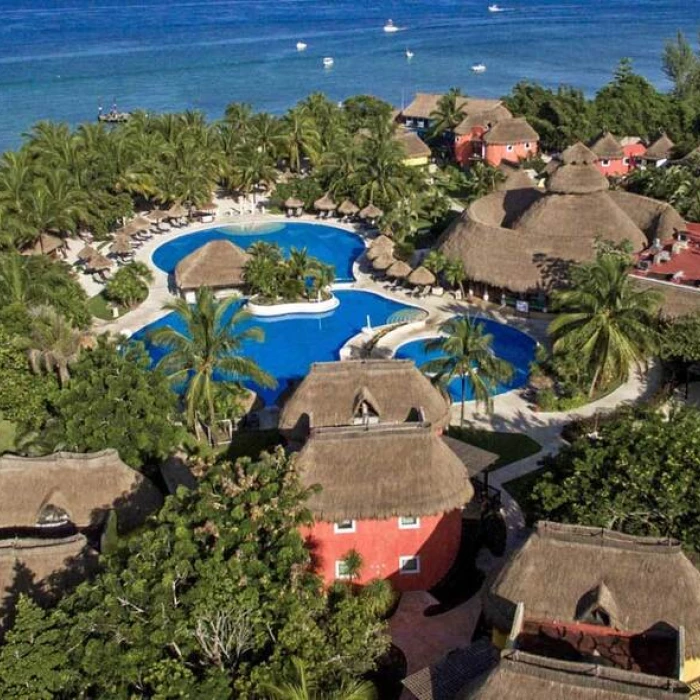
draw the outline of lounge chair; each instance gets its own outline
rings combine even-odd
[[[437,287],[432,287],[432,295],[436,296],[441,297],[443,296],[445,292],[444,288],[435,286]]]

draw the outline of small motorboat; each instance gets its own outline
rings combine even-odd
[[[414,56],[414,52],[409,50],[410,49],[406,49],[405,54],[406,58],[409,60],[413,58]]]
[[[495,4],[492,4],[488,6],[488,11],[496,13],[497,12],[501,12],[504,10],[499,5]]]
[[[329,68],[333,66],[334,64],[334,59],[331,57],[324,57],[323,59],[323,63],[324,67]]]
[[[394,25],[393,21],[390,18],[386,23],[383,28],[383,31],[387,33],[393,33],[399,31],[398,27]]]
[[[302,51],[306,50],[307,46],[307,44],[303,42],[300,41],[296,43],[296,47],[297,51]]]
[[[479,63],[471,66],[471,70],[476,73],[482,73],[486,71],[486,67],[483,63]]]

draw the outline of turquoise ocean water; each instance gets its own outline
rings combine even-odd
[[[230,100],[248,101],[258,108],[279,113],[308,93],[319,90],[338,100],[354,93],[373,93],[399,106],[417,91],[439,91],[456,84],[472,95],[499,96],[524,77],[550,85],[567,82],[591,92],[608,80],[620,56],[632,57],[636,69],[662,87],[666,86],[659,62],[664,40],[681,29],[694,39],[700,26],[700,0],[502,0],[503,13],[488,13],[489,0],[103,0],[0,0],[0,151],[18,145],[22,133],[39,119],[48,118],[74,123],[95,118],[99,102],[108,109],[115,97],[120,109],[172,110],[199,109],[216,118]],[[389,17],[402,31],[386,35],[381,28]],[[470,66],[480,61],[488,67],[484,74],[472,74]],[[331,56],[336,60],[331,70],[322,67],[322,57]],[[295,43],[300,40],[309,44],[306,52],[296,52]],[[407,48],[416,54],[410,62],[404,57]]]

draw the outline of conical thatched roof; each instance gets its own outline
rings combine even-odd
[[[4,456],[0,458],[0,528],[35,527],[44,507],[48,505],[64,510],[72,523],[79,528],[85,528],[100,522],[110,508],[117,508],[120,527],[128,529],[141,523],[163,500],[153,484],[138,472],[122,462],[116,450],[109,449],[98,452],[85,454],[60,452],[41,457]]]
[[[171,206],[167,213],[169,218],[181,218],[189,215],[189,211],[181,204],[177,202]]]
[[[310,438],[298,456],[297,463],[304,487],[320,485],[321,491],[310,496],[307,505],[316,519],[331,522],[347,519],[383,519],[399,516],[429,516],[460,508],[472,498],[473,490],[467,473],[458,457],[448,448],[430,425],[416,424],[385,426],[380,425],[322,428],[312,431]]]
[[[334,202],[329,193],[326,193],[324,196],[318,199],[314,203],[314,208],[318,211],[333,211],[337,208],[337,204]]]
[[[403,279],[409,276],[412,272],[412,268],[405,261],[397,260],[387,269],[386,274],[390,277],[399,279]]]
[[[81,249],[77,255],[77,259],[81,261],[87,261],[100,253],[91,246],[87,245]]]
[[[47,233],[41,233],[32,245],[22,250],[22,254],[27,255],[48,254],[66,246],[65,240],[57,236]]]
[[[609,189],[609,183],[606,177],[593,165],[565,164],[555,170],[548,181],[548,190],[553,193],[566,194],[585,194],[604,191]]]
[[[304,204],[302,200],[294,197],[290,197],[284,201],[284,205],[283,205],[285,209],[298,209],[303,208]]]
[[[371,250],[378,250],[384,252],[390,252],[394,250],[395,244],[393,240],[389,237],[382,234],[377,237],[371,242],[370,247]]]
[[[145,216],[138,216],[128,224],[131,228],[137,231],[145,231],[151,228],[152,222],[148,220]]]
[[[89,271],[95,271],[97,272],[107,270],[113,266],[113,261],[103,255],[98,253],[97,255],[93,257],[86,261],[86,269]]]
[[[357,214],[359,210],[359,207],[349,199],[347,199],[342,202],[338,208],[338,213],[344,216],[351,216]]]
[[[449,404],[445,397],[415,365],[411,360],[392,360],[369,359],[312,364],[310,371],[283,407],[279,420],[280,429],[299,438],[304,438],[310,427],[328,427],[350,425],[358,415],[358,404],[369,396],[375,413],[381,423],[404,423],[418,418],[420,414],[435,427],[443,427],[449,420]]]
[[[408,275],[407,280],[410,284],[417,286],[423,286],[434,285],[436,281],[436,277],[430,270],[423,266],[419,266]]]
[[[561,161],[565,164],[574,164],[579,165],[596,163],[597,159],[596,154],[584,144],[582,142],[578,142],[564,150],[561,156]]]
[[[682,697],[690,697],[689,687],[683,681],[609,667],[594,663],[574,662],[540,656],[517,650],[507,650],[502,653],[501,661],[491,670],[471,681],[456,696],[456,700],[565,700],[678,700]]]
[[[530,142],[534,144],[539,140],[539,136],[533,127],[529,124],[525,118],[513,118],[500,121],[485,133],[483,139],[487,144],[504,144],[525,143]]]
[[[596,155],[598,159],[618,159],[624,157],[624,151],[618,140],[609,132],[605,132],[599,136],[591,146],[591,151]]]
[[[359,212],[359,216],[363,219],[368,220],[373,220],[378,219],[382,217],[384,212],[373,204],[370,204],[365,207]]]
[[[659,138],[650,145],[642,156],[642,159],[656,161],[670,158],[670,157],[675,146],[675,144],[666,134],[662,134]]]
[[[639,632],[663,622],[676,628],[685,626],[687,658],[700,656],[700,574],[683,552],[679,543],[672,540],[630,536],[605,529],[541,522],[522,548],[514,555],[500,573],[489,590],[485,610],[490,621],[502,630],[510,630],[516,603],[523,602],[528,616],[533,619],[572,622],[580,619],[595,592],[604,582],[607,599],[614,600],[614,609],[610,609],[611,625],[617,629]]]
[[[117,255],[124,255],[132,251],[132,245],[130,239],[122,236],[117,236],[113,242],[110,247],[110,253]]]
[[[377,257],[372,261],[372,266],[375,270],[384,271],[391,267],[396,261],[391,255],[387,253],[383,253]]]
[[[244,282],[244,269],[250,255],[229,240],[213,240],[199,248],[181,260],[177,265],[175,271],[175,282],[178,288],[183,291],[197,289],[204,286],[215,288],[229,288],[242,286]]]
[[[153,223],[158,223],[169,217],[168,210],[156,209],[146,214],[145,218],[149,221]]]

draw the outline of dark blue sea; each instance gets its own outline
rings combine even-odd
[[[339,100],[354,93],[373,93],[399,106],[417,91],[440,91],[456,84],[471,95],[499,96],[524,77],[550,85],[569,82],[591,93],[607,81],[621,56],[632,57],[635,68],[661,87],[667,87],[659,61],[664,42],[680,28],[695,41],[700,24],[700,0],[501,0],[502,13],[488,13],[489,0],[19,0],[0,0],[0,151],[17,145],[23,132],[39,119],[65,120],[74,123],[95,118],[100,102],[107,110],[115,98],[120,109],[172,110],[199,109],[216,118],[229,101],[247,101],[259,109],[280,112],[311,91],[322,91]],[[381,30],[389,17],[403,30],[390,35]],[[471,65],[483,62],[488,69],[482,74],[471,73]],[[334,57],[334,66],[327,70],[321,65],[324,56]],[[307,51],[296,52],[296,41],[307,42]],[[406,48],[415,53],[411,61],[405,57]]]

